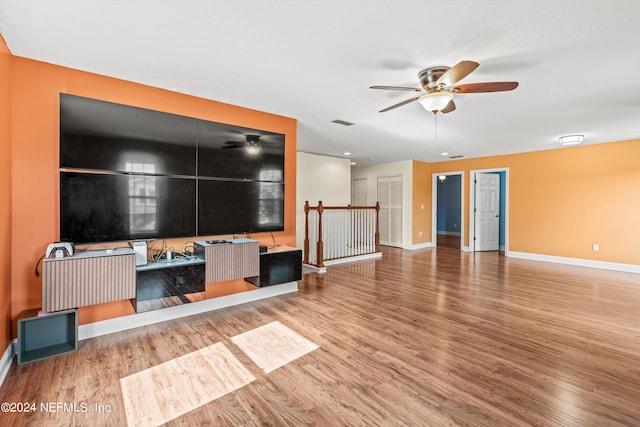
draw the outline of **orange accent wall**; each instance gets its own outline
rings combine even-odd
[[[431,164],[419,161],[413,161],[412,169],[413,169],[412,177],[413,181],[412,192],[412,244],[416,245],[430,242],[431,238],[431,227],[432,223],[431,218],[432,205],[431,170]],[[422,230],[422,236],[419,235]]]
[[[134,83],[13,56],[11,60],[12,112],[11,124],[12,172],[13,242],[11,246],[12,296],[11,312],[13,320],[22,310],[41,306],[41,280],[33,275],[37,260],[43,255],[47,245],[59,238],[58,213],[59,187],[58,183],[59,155],[59,92],[67,93],[139,107],[286,134],[285,161],[285,232],[276,233],[277,243],[295,246],[296,160],[296,120],[284,117]],[[128,301],[81,308],[79,322],[85,323],[132,314],[133,310]],[[263,242],[272,242],[269,234],[252,236]],[[167,241],[168,245],[182,246],[183,240]]]
[[[2,36],[0,34],[0,255],[0,355],[7,347],[11,338],[11,224],[12,217],[11,212],[11,143],[10,139],[11,133],[10,113],[11,93],[10,77],[11,71],[11,54]]]
[[[432,173],[464,171],[467,180],[472,170],[499,168],[509,168],[509,197],[508,250],[512,251],[629,264],[640,264],[640,252],[637,248],[640,237],[640,140],[633,140],[533,152],[435,163],[431,163]],[[464,197],[465,245],[469,245],[469,185],[465,184]],[[431,187],[431,177],[420,184]],[[591,251],[594,243],[599,244],[599,252]]]

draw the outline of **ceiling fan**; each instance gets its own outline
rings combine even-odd
[[[445,113],[453,112],[456,108],[453,98],[455,94],[478,93],[509,91],[514,89],[518,86],[518,82],[489,82],[454,85],[479,67],[479,63],[467,60],[463,60],[452,67],[438,66],[427,68],[419,72],[418,76],[421,86],[420,88],[397,86],[369,86],[373,89],[412,91],[419,92],[419,95],[390,106],[378,112],[385,112],[410,103],[416,101],[420,102],[425,109],[434,113],[440,112]]]
[[[234,141],[226,141],[222,149],[229,149],[244,148],[248,154],[253,155],[258,154],[261,150],[260,135],[245,135],[246,141],[242,142]]]

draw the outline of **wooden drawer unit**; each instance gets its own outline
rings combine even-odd
[[[127,299],[136,298],[136,265],[134,250],[120,249],[108,254],[104,251],[94,251],[100,254],[84,252],[70,257],[58,259],[47,259],[43,261],[42,288],[42,310],[49,312]]]

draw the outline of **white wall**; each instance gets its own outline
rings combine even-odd
[[[309,201],[310,205],[315,206],[321,200],[325,206],[345,206],[350,203],[351,195],[351,167],[349,159],[297,152],[297,187],[296,225],[297,247],[302,248],[304,239],[304,201]]]
[[[367,205],[374,205],[377,201],[377,181],[378,177],[396,176],[401,175],[403,179],[402,207],[403,211],[402,234],[402,248],[412,248],[412,186],[413,162],[410,160],[371,166],[354,167],[352,171],[352,179],[356,179],[367,178]]]

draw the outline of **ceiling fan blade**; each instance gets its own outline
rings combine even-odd
[[[465,84],[452,87],[450,90],[455,93],[481,93],[490,92],[509,91],[514,89],[518,87],[519,83],[517,82],[488,82],[486,83],[477,83]]]
[[[388,107],[383,109],[379,111],[380,113],[388,111],[404,105],[415,101],[419,99],[422,96],[418,96],[418,97],[411,98],[401,102]]]
[[[452,98],[447,104],[441,111],[443,113],[448,113],[454,111],[456,108],[456,106]]]
[[[441,85],[448,86],[452,85],[461,80],[475,70],[479,66],[479,62],[464,60],[455,65],[443,74],[436,82],[437,85]]]
[[[374,89],[393,90],[398,90],[415,91],[419,92],[423,90],[422,88],[417,88],[398,86],[381,86],[377,85],[379,86],[370,86],[370,89]]]

